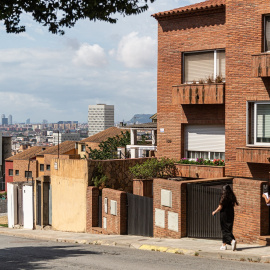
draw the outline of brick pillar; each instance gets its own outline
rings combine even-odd
[[[153,180],[146,180],[138,179],[134,179],[133,182],[133,194],[136,195],[148,197],[153,198]]]
[[[119,234],[117,235],[126,234],[127,232],[127,197],[126,192],[122,191],[115,190],[107,188],[104,188],[102,192],[102,205],[103,227],[103,233],[106,234]],[[106,197],[107,204],[106,211],[105,208],[105,199]],[[105,229],[105,225],[104,218],[106,221],[106,227]]]
[[[98,225],[98,210],[99,212],[98,203],[99,191],[97,187],[92,186],[88,186],[87,189],[87,193],[86,200],[87,198],[86,207],[87,208],[86,211],[87,211],[86,215],[86,232],[92,232],[92,227],[97,227]]]
[[[260,236],[267,235],[269,234],[269,207],[266,206],[265,201],[262,197],[263,189],[263,185],[268,184],[268,181],[261,181],[248,179],[238,178],[233,179],[233,189],[240,205],[235,207],[234,234],[238,242],[253,243],[259,243]]]

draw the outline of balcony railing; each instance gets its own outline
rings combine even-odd
[[[172,101],[174,105],[195,104],[224,104],[225,87],[225,83],[213,83],[211,84],[185,84],[174,86],[173,85],[172,96]]]
[[[253,55],[252,58],[252,76],[255,77],[269,77],[270,75],[270,54],[266,53],[261,53],[263,54]]]
[[[269,148],[267,147],[263,148],[263,147],[240,147],[236,149],[237,151],[236,156],[236,160],[241,162],[260,163],[270,164],[270,146]]]

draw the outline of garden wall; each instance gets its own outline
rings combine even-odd
[[[225,167],[223,166],[213,166],[205,165],[185,164],[176,164],[176,165],[178,176],[182,177],[199,178],[220,178],[225,176]]]
[[[118,190],[122,190],[131,193],[133,192],[133,180],[131,175],[129,172],[129,168],[136,165],[136,164],[140,164],[144,162],[150,158],[138,158],[136,159],[127,159],[105,160],[88,160],[89,164],[89,185],[92,185],[91,181],[94,169],[100,164],[103,168],[103,172],[107,177],[106,187]]]

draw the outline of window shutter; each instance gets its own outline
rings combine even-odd
[[[201,79],[205,80],[210,76],[214,76],[214,51],[210,51],[212,52],[203,52],[197,53],[185,54],[184,58],[185,72],[185,82],[189,82],[198,81]]]
[[[270,142],[270,104],[258,104],[257,107],[257,142]]]
[[[265,19],[265,49],[266,51],[270,51],[270,16],[266,16]]]
[[[188,151],[195,151],[216,152],[225,152],[225,126],[223,125],[187,125],[185,128],[185,150]]]

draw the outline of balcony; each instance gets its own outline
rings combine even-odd
[[[236,160],[241,162],[258,163],[270,164],[270,148],[266,147],[240,147],[236,149],[237,151],[236,156]]]
[[[211,84],[184,84],[176,86],[173,86],[172,95],[172,101],[174,105],[195,104],[224,104],[225,87],[225,83],[213,83]]]
[[[253,55],[252,58],[252,76],[255,77],[269,77],[270,75],[270,54],[268,53],[260,53],[262,54]]]

